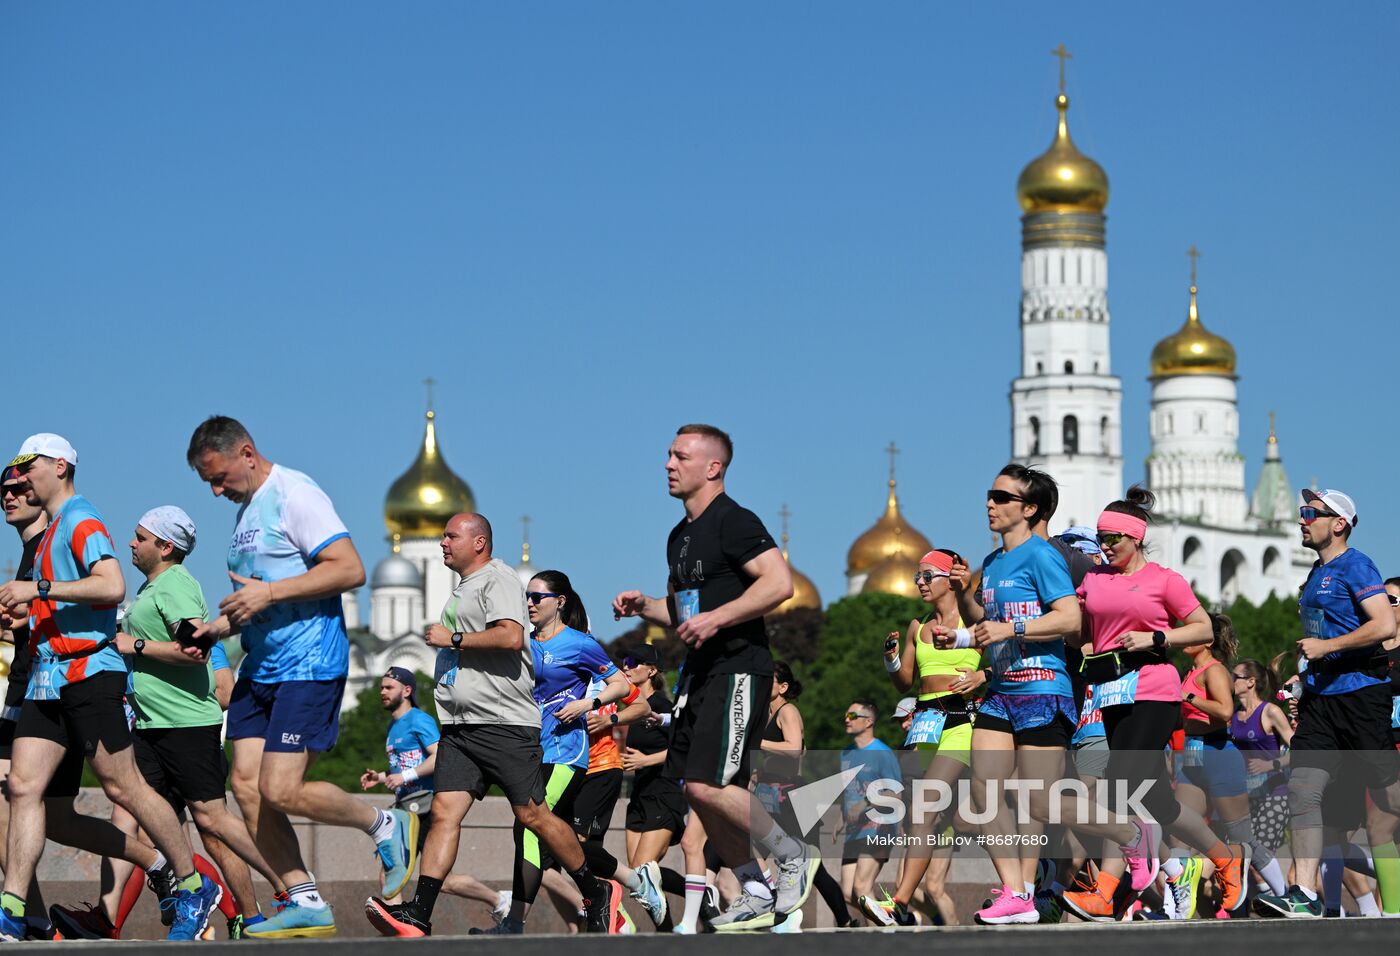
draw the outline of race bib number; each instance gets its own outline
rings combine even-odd
[[[1111,682],[1094,685],[1093,692],[1094,707],[1098,710],[1108,707],[1134,703],[1136,699],[1136,692],[1138,684],[1139,672],[1133,671]]]
[[[687,589],[675,592],[675,603],[677,619],[677,624],[683,623],[700,612],[699,589]]]
[[[940,740],[946,721],[947,713],[936,709],[917,711],[904,742],[905,746],[924,744],[937,744]]]
[[[434,680],[437,685],[445,687],[454,687],[458,666],[458,651],[443,649],[438,652],[435,662]]]
[[[1400,696],[1392,697],[1392,704],[1391,725],[1392,729],[1400,729]]]
[[[1322,638],[1325,620],[1323,609],[1314,607],[1300,607],[1300,613],[1304,634],[1311,638]]]

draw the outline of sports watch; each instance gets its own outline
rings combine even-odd
[[[1025,638],[1026,628],[1025,621],[1019,620],[1013,623],[1013,633],[1016,638]]]
[[[455,649],[460,650],[464,637],[463,632],[458,631],[452,633],[450,638],[452,647]]]
[[[41,577],[37,582],[38,599],[42,601],[47,601],[49,593],[51,589],[52,583],[49,579]]]
[[[138,638],[134,641],[133,646],[135,656],[139,657],[143,656],[146,645],[146,639]]]

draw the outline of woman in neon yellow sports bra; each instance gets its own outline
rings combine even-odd
[[[915,581],[923,601],[932,607],[925,619],[910,621],[901,654],[897,631],[890,634],[885,643],[885,665],[895,686],[902,694],[913,689],[917,694],[916,709],[904,748],[920,751],[928,766],[921,776],[927,780],[940,780],[952,787],[968,766],[972,727],[966,696],[985,682],[980,651],[973,649],[939,649],[933,644],[935,626],[950,630],[962,628],[956,595],[950,590],[948,577],[959,556],[953,551],[938,548],[922,557]],[[897,889],[890,906],[879,907],[893,924],[913,925],[909,902],[929,868],[936,833],[941,836],[952,821],[946,814],[918,826],[908,821],[905,828],[910,840]],[[868,913],[877,922],[888,922]]]

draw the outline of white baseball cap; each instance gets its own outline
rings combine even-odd
[[[915,697],[910,696],[904,698],[899,701],[892,715],[896,719],[901,719],[911,714],[915,711],[917,702]]]
[[[37,433],[26,439],[15,457],[9,463],[10,467],[26,464],[41,456],[56,459],[63,459],[73,466],[78,463],[77,452],[67,440],[53,433]]]
[[[1354,529],[1357,525],[1359,520],[1356,507],[1352,499],[1343,492],[1331,489],[1325,489],[1319,492],[1305,487],[1301,492],[1304,502],[1321,501],[1328,509],[1346,520]]]
[[[185,511],[176,506],[160,506],[149,511],[142,516],[138,524],[160,539],[169,542],[186,555],[190,554],[195,546],[196,536],[195,524]]]

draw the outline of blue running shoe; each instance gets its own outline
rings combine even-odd
[[[384,870],[383,899],[398,896],[407,883],[416,863],[419,816],[397,809],[388,811],[395,819],[394,832],[390,838],[376,844],[376,848]]]
[[[660,886],[661,877],[659,864],[652,860],[635,869],[641,885],[639,889],[629,895],[642,905],[654,925],[659,928],[665,921],[668,908],[668,901]]]
[[[303,906],[291,900],[278,913],[255,924],[245,924],[244,939],[268,939],[302,937],[315,938],[336,936],[336,928],[332,911],[328,904],[318,907]]]
[[[14,917],[0,908],[0,940],[14,942],[22,941],[26,938],[27,923],[23,917]]]
[[[207,927],[209,916],[222,897],[222,889],[207,877],[201,876],[201,887],[197,890],[177,890],[175,895],[174,920],[166,939],[192,941],[199,938]]]

